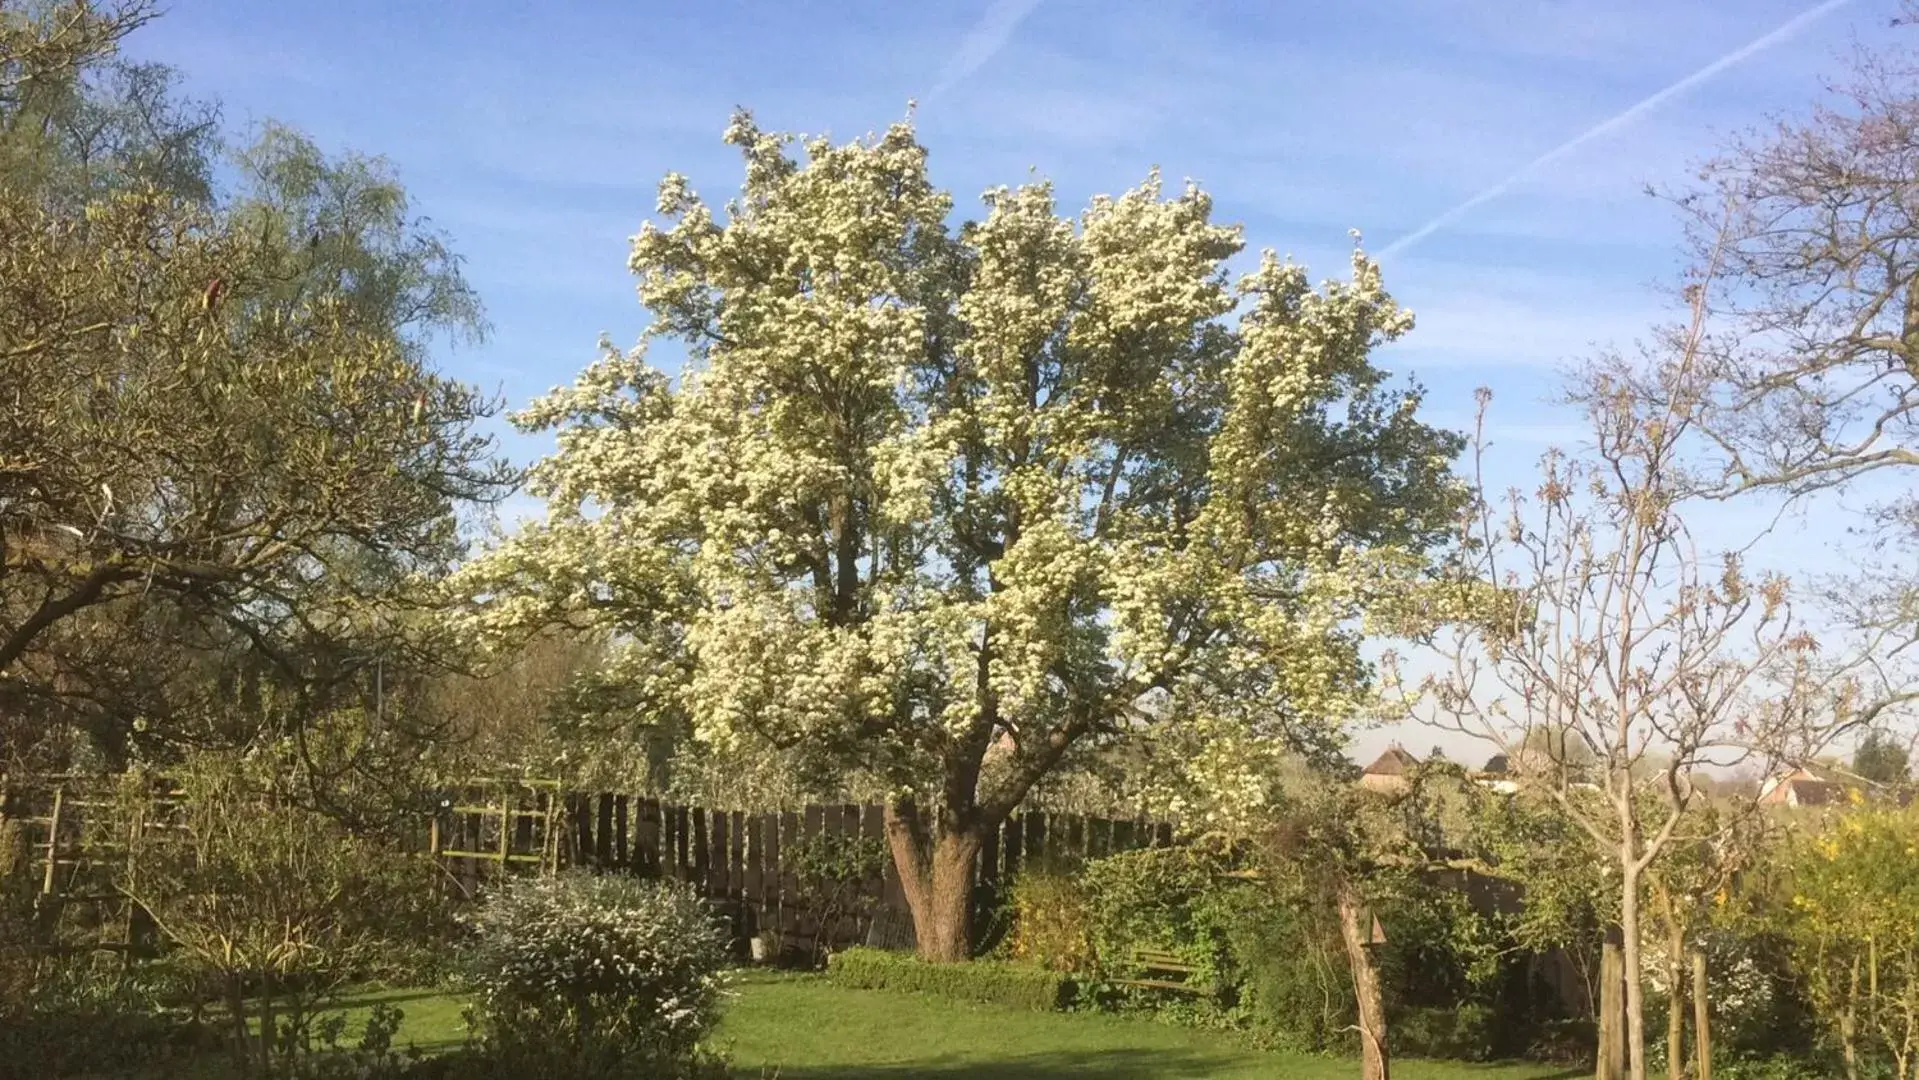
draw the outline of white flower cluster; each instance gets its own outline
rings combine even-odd
[[[1312,288],[1302,268],[1269,256],[1235,289],[1224,268],[1243,243],[1194,185],[1167,197],[1158,178],[1063,218],[1046,183],[987,192],[985,219],[954,231],[910,125],[843,146],[764,133],[744,114],[726,132],[745,158],[745,188],[718,215],[676,174],[661,183],[659,213],[633,240],[631,266],[655,336],[679,340],[693,359],[676,386],[635,352],[614,351],[519,416],[525,427],[556,430],[559,450],[534,470],[550,518],[468,568],[456,581],[482,639],[557,620],[613,630],[650,701],[681,710],[715,750],[745,750],[768,739],[839,769],[867,769],[903,789],[934,790],[992,745],[1011,745],[1013,783],[1046,771],[1060,747],[1155,726],[1196,748],[1169,792],[1190,805],[1257,805],[1268,760],[1303,727],[1324,733],[1363,708],[1370,690],[1356,635],[1368,623],[1402,629],[1418,623],[1424,548],[1448,527],[1459,490],[1445,471],[1458,443],[1416,419],[1417,391],[1388,389],[1369,352],[1412,325],[1382,288],[1377,267],[1356,252],[1350,281]],[[1135,708],[1147,691],[1165,694],[1165,709]]]

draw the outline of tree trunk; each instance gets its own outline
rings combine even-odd
[[[1691,956],[1691,967],[1694,1016],[1694,1043],[1696,1066],[1696,1080],[1711,1080],[1712,1064],[1709,1006],[1709,995],[1706,956],[1702,950],[1695,949]]]
[[[242,981],[237,974],[227,973],[225,977],[225,996],[233,1031],[233,1049],[237,1074],[244,1077],[251,1066],[252,1047]]]
[[[956,827],[943,815],[934,815],[930,824],[912,804],[890,802],[886,809],[887,836],[915,928],[918,953],[922,959],[937,962],[958,962],[971,958],[972,900],[977,857],[982,846],[982,833],[979,827]]]
[[[1379,980],[1369,948],[1372,927],[1361,925],[1363,904],[1349,883],[1340,882],[1337,898],[1342,936],[1352,973],[1358,1016],[1362,1058],[1362,1080],[1389,1080],[1389,1054],[1386,1046],[1387,1028]]]
[[[1668,939],[1667,946],[1668,1019],[1667,1046],[1668,1080],[1685,1080],[1685,1058],[1684,1047],[1686,991],[1684,934],[1668,897],[1666,902]]]
[[[273,1076],[274,1056],[278,1034],[278,1019],[274,1003],[274,984],[269,977],[263,982],[260,993],[259,1072],[260,1077]]]
[[[1643,971],[1640,945],[1639,875],[1631,869],[1631,849],[1629,840],[1626,849],[1628,867],[1622,879],[1621,912],[1622,949],[1627,1056],[1627,1077],[1631,1080],[1647,1080],[1645,1053],[1645,1033],[1642,976]]]
[[[1622,951],[1619,943],[1609,938],[1603,945],[1601,964],[1598,1016],[1598,1044],[1596,1052],[1596,1080],[1623,1080],[1626,1067],[1625,1038],[1623,1019],[1623,989],[1624,985]]]

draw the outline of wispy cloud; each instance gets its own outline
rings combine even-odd
[[[1378,254],[1381,259],[1403,252],[1482,205],[1497,198],[1539,170],[1592,141],[1624,129],[1668,101],[1716,77],[1720,73],[1765,50],[1786,41],[1851,0],[1828,0],[1799,14],[1778,27],[1662,89],[1530,161],[1516,171],[1451,208],[1386,247]]]
[[[934,86],[921,101],[928,102],[939,98],[983,66],[1006,45],[1017,28],[1039,4],[1041,0],[993,0],[983,17],[969,30],[947,62]]]

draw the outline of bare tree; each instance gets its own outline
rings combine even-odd
[[[1697,770],[1801,757],[1852,720],[1861,682],[1858,663],[1831,663],[1794,612],[1786,579],[1747,571],[1738,549],[1716,556],[1703,550],[1681,513],[1696,496],[1683,454],[1696,438],[1697,406],[1710,374],[1702,358],[1706,308],[1696,301],[1690,326],[1669,336],[1672,352],[1637,363],[1615,357],[1593,364],[1574,381],[1571,399],[1586,410],[1595,447],[1582,457],[1547,454],[1540,486],[1530,498],[1511,491],[1501,507],[1482,496],[1469,516],[1465,550],[1476,587],[1491,589],[1493,599],[1434,646],[1443,659],[1418,687],[1416,711],[1428,722],[1490,741],[1589,838],[1617,881],[1624,967],[1628,1071],[1633,1080],[1646,1077],[1640,932],[1648,874],[1681,838],[1700,839],[1691,825],[1707,798],[1691,780]]]
[[[1847,490],[1868,502],[1867,542],[1847,553],[1857,571],[1824,589],[1838,620],[1874,638],[1874,663],[1890,667],[1919,641],[1919,573],[1896,557],[1919,532],[1919,499],[1902,471],[1919,465],[1919,179],[1919,53],[1902,46],[1854,52],[1845,75],[1812,110],[1736,139],[1700,170],[1698,185],[1674,197],[1689,222],[1690,284],[1714,331],[1698,341],[1700,380],[1697,429],[1714,453],[1700,461],[1710,493],[1721,498],[1759,490],[1795,499]],[[1892,675],[1883,677],[1891,688],[1874,712],[1914,698]],[[1905,0],[1894,27],[1909,26],[1919,14],[1919,1]]]

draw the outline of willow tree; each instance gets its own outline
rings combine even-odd
[[[983,219],[951,229],[951,197],[932,184],[911,124],[843,145],[766,133],[740,113],[725,136],[744,155],[745,186],[719,213],[675,174],[661,183],[658,214],[634,239],[630,261],[654,339],[678,342],[687,360],[678,378],[609,346],[570,388],[554,390],[516,418],[526,430],[557,430],[558,450],[533,470],[549,516],[471,567],[463,581],[485,632],[564,622],[613,630],[622,646],[611,664],[638,690],[649,715],[679,717],[715,751],[776,747],[827,770],[859,773],[884,785],[889,840],[926,958],[965,958],[974,860],[987,834],[1074,751],[1130,738],[1177,740],[1196,779],[1228,788],[1253,760],[1246,748],[1323,741],[1370,685],[1359,650],[1362,617],[1420,578],[1455,506],[1454,437],[1419,421],[1417,389],[1391,387],[1369,354],[1412,324],[1382,289],[1377,266],[1355,253],[1350,281],[1312,287],[1303,268],[1267,255],[1235,287],[1226,268],[1243,244],[1196,186],[1166,197],[1157,178],[1064,218],[1045,183],[987,191]]]

